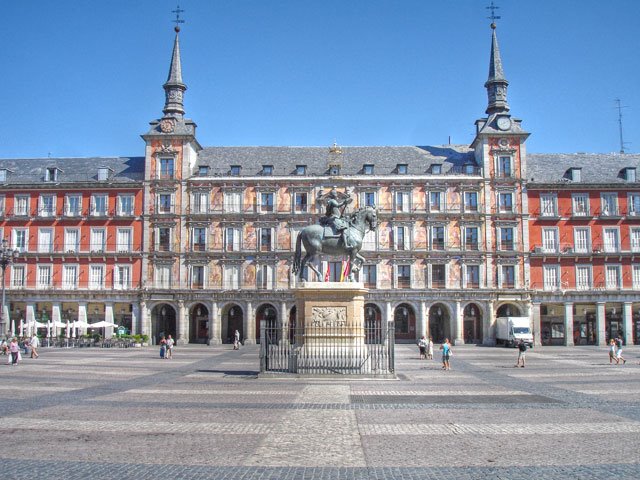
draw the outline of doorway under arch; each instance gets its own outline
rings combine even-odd
[[[364,305],[364,314],[366,342],[368,344],[377,343],[381,343],[386,333],[382,331],[382,313],[379,307],[373,303],[368,303]]]
[[[189,343],[204,344],[208,343],[209,337],[209,310],[204,304],[198,303],[191,308],[189,314]]]
[[[243,326],[244,320],[244,316],[242,308],[236,304],[229,304],[223,311],[222,316],[223,320],[222,325],[222,337],[223,343],[233,343],[235,329],[239,332],[241,341],[245,338]]]
[[[446,337],[453,342],[450,317],[448,310],[444,304],[435,304],[429,308],[429,335],[432,339],[434,343],[442,343]]]
[[[395,336],[397,340],[409,340],[414,341],[416,336],[416,317],[414,309],[410,304],[403,303],[394,308]]]
[[[152,340],[154,344],[159,344],[160,339],[163,335],[166,338],[169,334],[176,340],[176,312],[173,306],[165,303],[157,305],[153,308],[151,313],[152,331]]]
[[[277,329],[278,317],[276,308],[270,304],[261,304],[256,311],[255,325],[256,323],[256,343],[260,343],[261,337],[261,321],[265,320],[267,329],[268,343],[277,343],[280,337],[280,335]]]
[[[507,303],[500,306],[497,310],[496,317],[505,317],[514,316],[512,317],[522,316],[520,308],[516,304]]]
[[[483,344],[483,319],[482,312],[479,306],[473,303],[469,303],[464,309],[463,314],[463,339],[465,344]]]

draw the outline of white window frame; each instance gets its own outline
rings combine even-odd
[[[223,208],[225,213],[242,213],[243,209],[243,193],[235,191],[223,192]]]
[[[162,215],[166,215],[173,214],[175,210],[175,194],[171,192],[159,192],[157,195],[156,210],[157,214]],[[169,197],[169,206],[164,205],[163,199]]]
[[[515,289],[519,288],[519,284],[518,265],[516,264],[498,264],[498,288],[511,288]],[[506,287],[505,285],[506,283],[504,277],[504,267],[513,267],[514,277],[513,287]]]
[[[475,212],[479,211],[479,205],[478,198],[479,200],[479,195],[477,191],[465,191],[463,194],[463,208],[465,212]],[[475,204],[473,208],[470,208],[470,206],[471,202],[468,202],[468,195],[475,196]]]
[[[44,265],[37,265],[36,274],[36,289],[48,289],[52,287],[52,282],[53,266],[49,264]]]
[[[199,225],[197,226],[191,226],[191,244],[190,246],[192,251],[197,251],[204,252],[208,250],[208,239],[207,230],[208,230],[206,226]],[[196,245],[201,245],[201,243],[195,241],[200,237],[196,235],[196,230],[201,230],[204,234],[204,243],[202,248],[198,247],[198,249],[196,250]]]
[[[224,232],[224,250],[230,252],[241,251],[243,246],[242,241],[242,237],[243,229],[239,227],[233,226],[226,226]],[[230,243],[229,238],[230,231],[231,231],[232,238]],[[231,242],[231,249],[229,246]]]
[[[276,250],[276,242],[275,229],[272,227],[258,227],[257,232],[257,251],[262,252],[270,252]],[[263,248],[262,243],[262,236],[264,232],[269,232],[269,245]]]
[[[407,213],[411,212],[412,207],[411,202],[411,192],[398,190],[400,191],[394,191],[393,195],[394,207],[394,213]]]
[[[640,290],[640,265],[632,265],[632,288],[635,290]]]
[[[434,246],[434,229],[439,228],[443,228],[443,242],[442,249],[437,249],[437,251],[443,251],[447,250],[448,244],[447,240],[448,236],[447,225],[435,224],[437,225],[431,225],[427,228],[429,228],[429,246],[430,250],[435,250],[433,246]]]
[[[170,289],[172,285],[172,266],[164,264],[156,264],[154,270],[154,283],[156,288],[163,289]]]
[[[589,193],[572,193],[572,216],[589,216],[590,208]]]
[[[576,253],[587,253],[591,251],[591,232],[590,227],[574,227],[573,238],[573,248]],[[580,231],[586,233],[584,240],[584,245],[581,245]]]
[[[157,178],[161,180],[170,180],[175,179],[176,175],[176,162],[174,157],[165,156],[158,158],[157,167]],[[163,167],[166,165],[171,165],[171,172],[165,172]]]
[[[38,228],[38,247],[37,249],[38,253],[53,253],[54,245],[54,229],[49,227],[45,228]]]
[[[618,202],[618,197],[617,193],[611,192],[604,192],[600,194],[601,204],[601,216],[617,216],[619,207]],[[611,202],[607,200],[614,200]]]
[[[92,290],[105,289],[105,264],[90,264],[88,274],[89,278],[88,285],[88,289]]]
[[[496,203],[498,207],[498,213],[510,213],[514,212],[515,206],[515,195],[513,191],[500,191],[496,193]],[[502,198],[510,198],[509,206],[506,202],[502,202]]]
[[[630,216],[640,216],[640,193],[636,192],[630,192],[627,196],[627,210],[628,210],[627,214]]]
[[[62,288],[66,290],[74,290],[78,288],[79,270],[79,265],[75,264],[64,264],[62,271]]]
[[[362,267],[361,271],[359,273],[359,281],[364,282],[362,283],[368,284],[365,280],[364,270],[365,268],[369,269],[373,268],[375,278],[375,282],[373,287],[368,287],[371,288],[378,288],[378,277],[379,279],[378,270],[378,265],[377,263],[375,264],[364,264]]]
[[[305,214],[309,213],[310,209],[310,205],[309,200],[311,196],[309,192],[305,191],[295,191],[293,195],[293,199],[292,212],[295,214]],[[306,200],[304,204],[300,202],[301,208],[298,207],[298,198],[303,198],[303,196],[306,196]],[[302,206],[303,204],[304,208]]]
[[[258,213],[262,213],[271,214],[277,212],[277,204],[276,206],[277,198],[276,193],[272,191],[257,191],[257,209]],[[264,209],[265,207],[263,204],[263,196],[271,196],[271,209]]]
[[[240,279],[241,277],[240,265],[230,264],[224,264],[223,267],[223,289],[228,290],[239,290],[241,285]]]
[[[209,196],[209,192],[203,191],[194,191],[191,195],[191,200],[192,204],[191,213],[194,214],[205,214],[209,213],[210,207]]]
[[[510,178],[514,176],[514,168],[513,155],[508,155],[500,154],[495,156],[495,163],[496,161],[495,170],[497,173],[497,177],[502,178]],[[503,167],[504,164],[503,159],[507,161],[509,172],[507,173]]]
[[[14,196],[14,216],[26,217],[30,215],[30,195],[19,194]]]
[[[481,242],[481,228],[477,225],[461,225],[462,235],[462,249],[469,251],[479,251]],[[467,229],[476,229],[476,240],[477,240],[475,248],[467,246]]]
[[[189,282],[190,288],[199,290],[207,288],[207,265],[189,265]],[[202,283],[203,284],[199,285],[195,283],[196,279],[196,274],[195,276],[196,269],[201,270],[202,274]]]
[[[108,215],[109,204],[108,199],[108,194],[101,193],[97,194],[91,194],[91,216],[100,217],[104,217]],[[104,200],[104,211],[98,209],[98,199]]]
[[[618,290],[622,288],[622,269],[620,264],[605,264],[605,288],[608,290]],[[612,278],[612,273],[615,273],[615,284],[611,282]]]
[[[135,195],[131,194],[118,194],[117,199],[117,212],[118,216],[123,216],[127,217],[134,216],[135,210]],[[130,208],[125,210],[124,205],[124,200],[127,199],[127,203],[130,203]]]
[[[369,189],[362,191],[360,194],[360,204],[362,207],[369,206],[376,206],[379,204],[378,199],[378,191],[376,190]],[[367,203],[367,198],[369,195],[373,195],[373,203]]]
[[[428,197],[427,198],[428,212],[442,212],[446,211],[445,196],[445,192],[441,190],[433,190],[428,192],[427,193]]]
[[[471,267],[477,268],[478,272],[478,288],[482,288],[483,282],[482,284],[483,276],[483,270],[479,264],[463,264],[462,279],[462,287],[467,289],[468,283],[468,268]],[[472,288],[477,288],[475,287],[469,287]]]
[[[378,240],[377,229],[375,230],[368,230],[366,231],[362,242],[362,246],[361,250],[366,251],[378,251]]]
[[[584,291],[592,289],[593,281],[592,270],[592,266],[590,265],[577,264],[575,268],[575,282],[576,290]],[[579,272],[586,272],[586,283],[582,281],[583,277]]]
[[[640,227],[630,227],[630,247],[632,252],[640,252]]]
[[[21,253],[25,253],[29,251],[29,229],[22,227],[12,228],[12,240],[11,238],[12,249],[17,250]],[[23,242],[17,241],[21,238],[25,241]]]
[[[449,276],[449,263],[440,263],[436,262],[434,263],[429,263],[427,267],[427,284],[429,288],[435,288],[444,289],[448,288]],[[444,272],[445,276],[444,281],[444,287],[434,286],[433,273],[433,269],[434,265],[444,265]]]
[[[408,263],[404,263],[400,264],[393,264],[393,286],[397,289],[402,288],[406,288],[410,289],[413,288],[414,276],[413,268],[412,264]],[[399,287],[399,267],[404,267],[402,268],[408,267],[409,271],[409,287]]]
[[[133,231],[132,227],[118,227],[116,233],[116,252],[121,253],[129,253],[132,251]],[[122,237],[126,235],[126,239]]]
[[[497,227],[496,238],[498,250],[503,251],[515,251],[517,248],[517,229],[513,226],[501,225]],[[510,246],[503,244],[502,233],[503,230],[511,230],[511,241],[512,245]]]
[[[256,267],[256,288],[260,290],[272,290],[274,285],[274,281],[275,269],[273,265],[267,264],[258,264]]]
[[[173,243],[173,227],[167,226],[159,226],[155,228],[154,243],[154,249],[157,251],[173,251],[174,248]],[[160,233],[162,229],[167,229],[169,232],[169,242],[167,248],[164,250],[160,250],[161,241],[161,237]]]
[[[620,253],[620,232],[619,227],[603,227],[602,237],[603,239],[603,248],[604,252],[609,253]],[[611,239],[616,240],[612,243]]]
[[[553,193],[549,193],[545,194],[540,194],[540,217],[558,217],[557,194]]]
[[[43,218],[52,218],[56,216],[56,194],[41,194],[39,197],[39,202],[38,217]],[[46,205],[44,204],[50,200],[50,205]]]
[[[106,228],[102,227],[91,227],[90,232],[90,252],[99,253],[104,253],[106,250],[106,239],[107,235]]]
[[[392,230],[393,250],[400,251],[406,251],[412,249],[411,235],[411,227],[404,225],[394,225]],[[399,238],[402,237],[402,245],[399,245]]]
[[[27,266],[24,264],[13,264],[11,267],[11,284],[12,288],[19,289],[26,287],[26,278]]]
[[[78,217],[82,215],[82,194],[66,194],[65,197],[65,217]],[[73,198],[78,200],[77,208],[76,212],[71,210],[71,199]]]
[[[543,227],[542,230],[542,248],[544,253],[559,253],[559,231],[557,227]]]

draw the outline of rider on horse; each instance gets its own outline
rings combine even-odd
[[[334,187],[328,195],[328,199],[326,207],[325,217],[321,219],[320,224],[327,226],[333,226],[335,230],[341,237],[344,245],[347,250],[353,248],[349,241],[349,237],[347,234],[347,230],[350,225],[348,221],[344,219],[343,211],[346,206],[354,200],[349,196],[348,192],[343,200],[338,200],[338,192]]]

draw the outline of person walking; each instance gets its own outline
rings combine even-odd
[[[616,356],[616,344],[615,339],[612,338],[609,343],[609,356],[610,364],[611,364],[615,361],[616,364],[619,364],[619,360]]]
[[[18,341],[16,337],[13,337],[13,338],[10,343],[9,348],[10,353],[12,358],[12,365],[14,366],[18,364],[20,352],[19,351],[19,346]]]
[[[520,340],[518,344],[518,357],[516,365],[513,367],[520,367],[524,368],[525,366],[525,358],[527,347],[526,343],[522,340]]]
[[[161,359],[165,359],[166,357],[166,350],[167,342],[164,336],[165,335],[162,335],[159,343],[160,345],[160,357]]]
[[[233,349],[237,351],[240,347],[240,335],[238,330],[236,329],[234,333],[234,345]]]
[[[622,338],[618,335],[615,340],[616,352],[616,357],[618,365],[621,359],[622,360],[624,365],[626,363],[626,359],[622,356],[622,352],[623,342]]]
[[[39,346],[39,339],[35,333],[29,341],[29,345],[31,348],[31,358],[38,358],[39,356],[37,349]]]
[[[429,337],[427,349],[427,359],[432,360],[433,358],[433,346],[434,346],[433,342],[432,337]]]
[[[171,335],[169,334],[167,339],[166,342],[166,358],[171,359],[172,359],[172,351],[175,344],[175,342]]]
[[[427,349],[428,347],[428,343],[425,336],[423,335],[419,341],[418,343],[420,356],[420,359],[426,359]]]
[[[442,362],[443,364],[442,369],[446,370],[450,370],[450,358],[452,354],[451,345],[448,338],[445,338],[443,343],[440,347],[440,350],[442,350]]]

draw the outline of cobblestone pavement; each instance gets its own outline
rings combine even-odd
[[[189,346],[176,348],[174,360],[159,360],[156,349],[41,349],[40,359],[26,359],[17,367],[7,366],[1,356],[0,377],[4,388],[1,402],[0,477],[7,479],[159,479],[415,479],[640,479],[640,347],[625,348],[626,365],[609,365],[606,347],[546,347],[527,352],[527,368],[513,368],[517,354],[514,349],[456,346],[451,371],[442,371],[438,361],[419,360],[415,345],[398,345],[396,351],[398,380],[286,379],[257,378],[258,348],[250,345],[234,352],[229,346]]]

